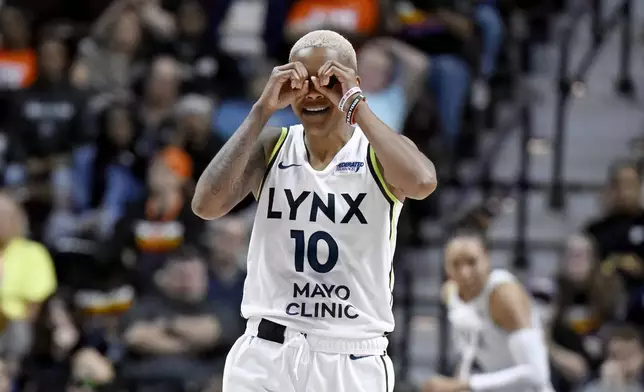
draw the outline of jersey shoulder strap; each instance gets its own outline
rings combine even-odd
[[[496,269],[491,272],[485,285],[483,298],[488,298],[494,290],[499,286],[506,283],[516,283],[518,280],[513,274],[508,271],[504,269]]]
[[[458,287],[456,283],[452,281],[448,281],[444,286],[442,295],[448,308],[463,306],[469,304],[482,303],[487,304],[490,295],[494,290],[497,287],[505,283],[517,282],[517,278],[513,274],[506,270],[501,269],[497,269],[490,272],[490,273],[483,289],[476,298],[466,303],[467,302],[462,301],[458,295]]]
[[[263,177],[256,195],[256,200],[259,200],[265,181],[277,159],[290,133],[290,129],[282,126],[280,135],[278,139],[269,156],[264,173]]]

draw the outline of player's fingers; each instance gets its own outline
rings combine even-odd
[[[298,99],[303,97],[307,94],[309,93],[309,80],[305,80],[302,84],[301,88],[295,90],[295,98]]]
[[[286,83],[289,82],[291,83],[291,87],[293,87],[293,81],[297,79],[298,77],[297,72],[293,69],[289,69],[287,70],[281,71],[277,71],[277,72],[273,74],[273,79],[276,85],[280,86],[280,87]]]
[[[285,72],[290,70],[294,70],[297,76],[291,78],[294,82],[291,83],[292,88],[301,88],[304,80],[308,79],[308,73],[304,65],[300,62],[292,62],[281,66],[275,67],[274,71],[279,72]]]
[[[289,80],[298,78],[298,76],[297,72],[293,69],[289,69],[285,70],[279,71],[274,71],[272,75],[273,79],[278,82],[283,83]]]
[[[276,66],[274,69],[274,70],[279,71],[284,71],[295,68],[295,62],[291,62],[280,66]]]
[[[327,61],[318,71],[318,75],[320,78],[320,82],[322,86],[327,86],[330,80],[330,76],[326,74],[328,70],[332,65],[332,61]]]
[[[319,77],[313,76],[312,75],[311,80],[316,90],[325,95],[327,93],[329,89],[321,84],[321,80]]]
[[[335,66],[341,70],[348,73],[348,72],[352,71],[350,70],[352,69],[342,64],[337,61],[333,60],[330,61],[333,66]]]
[[[309,79],[307,68],[300,62],[294,62],[295,69],[298,74],[299,77],[300,87],[302,87],[304,81]]]
[[[348,78],[347,73],[342,70],[336,66],[335,65],[331,65],[324,73],[324,77],[330,80],[330,77],[334,76],[341,82],[345,82]]]
[[[311,82],[312,82],[314,87],[316,90],[320,90],[321,89],[320,80],[317,76],[312,76],[311,78]]]

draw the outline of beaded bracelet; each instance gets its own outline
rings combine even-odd
[[[345,120],[347,124],[351,125],[355,125],[355,121],[354,119],[356,110],[359,103],[363,101],[366,101],[366,97],[362,94],[358,94],[353,100],[347,112]]]
[[[360,87],[356,86],[348,90],[343,96],[340,101],[338,105],[339,110],[344,112],[344,107],[349,98],[351,98],[354,94],[362,92]]]

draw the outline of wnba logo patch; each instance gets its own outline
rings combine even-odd
[[[336,167],[335,172],[338,173],[356,173],[364,166],[364,162],[358,161],[354,161],[356,162],[345,162],[339,163]]]

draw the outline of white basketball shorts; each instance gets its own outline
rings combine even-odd
[[[252,320],[248,322],[246,333],[237,340],[227,357],[223,377],[223,392],[393,392],[394,384],[394,372],[392,362],[386,354],[387,338],[367,339],[334,339],[302,334],[266,320]]]

